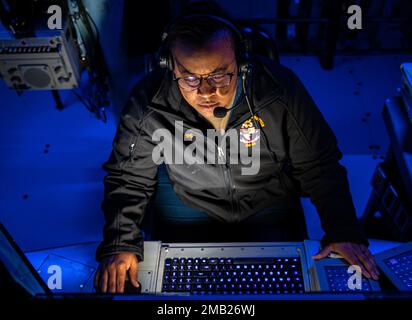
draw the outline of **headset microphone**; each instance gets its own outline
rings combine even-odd
[[[247,99],[246,82],[246,76],[248,72],[248,68],[247,70],[241,70],[242,74],[242,90],[247,102],[250,112],[252,116],[252,121],[254,121],[255,123],[254,114],[248,98]],[[229,111],[236,108],[240,105],[240,100],[236,105],[230,108],[220,107],[216,107],[213,111],[214,116],[217,118],[224,118]]]
[[[236,108],[241,104],[239,102],[238,104],[231,108],[220,107],[216,107],[213,111],[214,116],[217,118],[224,118],[229,111]]]

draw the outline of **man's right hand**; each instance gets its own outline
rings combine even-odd
[[[95,275],[94,284],[96,291],[106,293],[106,292],[113,293],[123,293],[127,272],[131,283],[135,288],[139,287],[138,279],[138,261],[136,255],[133,253],[119,253],[105,257],[101,262]]]

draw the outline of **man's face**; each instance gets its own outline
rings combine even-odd
[[[236,87],[237,67],[235,55],[229,36],[222,35],[211,40],[201,48],[194,48],[177,42],[173,48],[172,52],[174,60],[174,73],[176,78],[195,76],[217,75],[229,73],[234,73],[229,85],[221,88],[214,88],[203,78],[199,88],[191,91],[189,91],[179,86],[180,91],[182,95],[188,103],[193,108],[207,119],[212,121],[216,119],[213,115],[213,111],[217,106],[228,107],[234,97]]]

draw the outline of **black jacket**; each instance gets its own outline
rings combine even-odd
[[[309,196],[318,211],[325,234],[323,243],[350,241],[367,243],[358,224],[345,169],[339,162],[342,156],[333,133],[304,87],[292,71],[261,57],[255,61],[248,83],[255,113],[264,123],[260,146],[261,151],[259,172],[254,175],[241,175],[242,164],[221,164],[167,164],[168,175],[179,198],[189,206],[208,213],[218,219],[229,222],[239,221],[264,208],[271,206],[273,199],[295,195]],[[155,129],[164,128],[174,132],[175,121],[184,121],[184,131],[193,128],[200,129],[206,136],[206,129],[214,129],[183,98],[169,71],[157,70],[147,75],[134,89],[127,105],[123,111],[113,144],[113,150],[109,159],[103,166],[106,171],[104,200],[102,206],[105,216],[104,238],[97,251],[96,257],[99,261],[103,256],[119,252],[132,252],[137,254],[139,259],[143,259],[143,241],[140,227],[148,202],[156,189],[158,165],[153,162],[151,153],[158,143],[151,140]],[[234,128],[238,131],[251,116],[244,96],[240,96],[240,104],[230,115],[227,129]],[[227,143],[227,160],[229,157],[229,143]]]

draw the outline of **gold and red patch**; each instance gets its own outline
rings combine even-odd
[[[249,119],[242,123],[241,127],[240,128],[240,142],[242,142],[246,147],[250,147],[256,145],[256,143],[260,138],[260,133],[259,128],[256,128],[255,123],[255,122],[251,116]],[[259,124],[262,129],[265,125],[264,121],[259,117],[255,115],[254,118]]]

